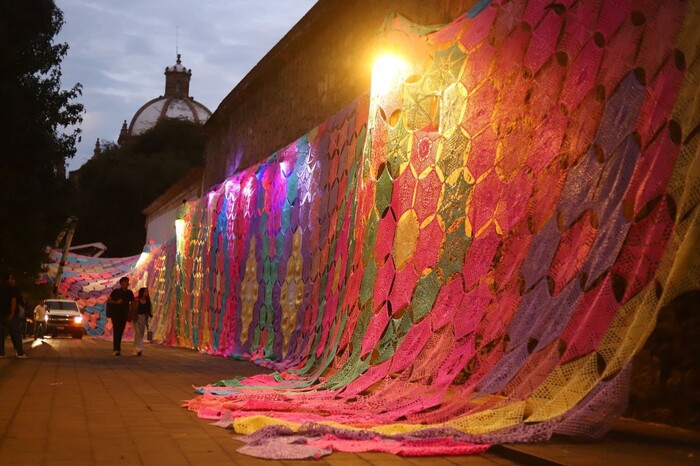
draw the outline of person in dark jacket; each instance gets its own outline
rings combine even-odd
[[[107,301],[107,305],[109,309],[108,315],[111,316],[113,331],[113,350],[115,356],[121,356],[121,342],[124,331],[129,315],[130,308],[134,300],[134,294],[129,288],[129,277],[122,277],[119,281],[119,288],[112,291]]]
[[[16,353],[16,357],[20,359],[26,359],[28,356],[24,354],[19,326],[20,320],[18,315],[19,309],[19,304],[21,297],[12,274],[5,272],[0,275],[0,357],[5,358],[5,334],[9,332]]]

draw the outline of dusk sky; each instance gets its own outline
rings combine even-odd
[[[70,49],[62,64],[62,84],[65,89],[79,81],[83,86],[83,95],[79,100],[86,108],[82,129],[82,139],[75,157],[68,162],[68,170],[75,170],[91,157],[96,139],[116,142],[123,120],[129,122],[140,106],[164,93],[164,68],[175,64],[177,44],[184,66],[193,70],[189,94],[214,112],[222,100],[235,86],[314,4],[316,0],[121,0],[117,1],[75,0],[56,0],[57,6],[63,11],[65,23],[56,41],[69,43]]]

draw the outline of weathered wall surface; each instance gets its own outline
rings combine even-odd
[[[628,416],[638,419],[670,424],[693,429],[700,429],[700,338],[700,317],[697,313],[700,301],[700,293],[696,291],[683,294],[666,307],[660,311],[656,327],[642,351],[635,357],[633,369]]]
[[[475,4],[476,0],[342,0],[320,0],[310,11],[259,63],[224,100],[206,125],[207,141],[205,150],[206,164],[203,183],[204,191],[240,170],[264,159],[338,111],[359,96],[369,91],[372,62],[377,52],[378,34],[388,13],[394,11],[419,24],[430,25],[450,22]]]

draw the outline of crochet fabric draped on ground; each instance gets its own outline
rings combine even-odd
[[[698,98],[700,11],[699,1],[518,1],[481,3],[453,23],[423,35],[397,16],[389,22],[394,34],[422,54],[421,73],[381,95],[364,96],[264,162],[238,173],[186,208],[182,235],[154,251],[133,271],[134,281],[151,287],[156,313],[152,327],[157,341],[226,356],[248,358],[277,370],[274,374],[227,380],[203,387],[186,405],[200,416],[247,435],[242,452],[269,458],[319,457],[333,450],[390,452],[409,455],[476,453],[495,442],[544,440],[556,433],[597,437],[625,408],[631,359],[652,331],[658,311],[682,293],[700,288],[700,257],[694,249],[699,223],[700,178]]]

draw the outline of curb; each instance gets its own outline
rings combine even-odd
[[[642,437],[652,440],[665,441],[669,441],[677,443],[687,443],[696,445],[700,445],[700,432],[692,430],[664,424],[649,422],[628,418],[620,418],[614,425],[609,434],[625,435],[629,436]]]

